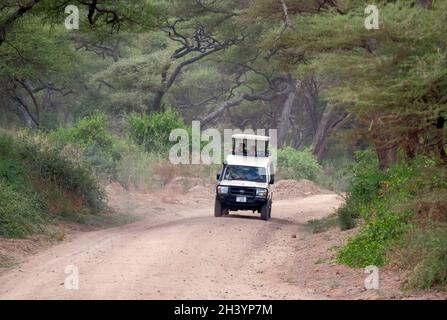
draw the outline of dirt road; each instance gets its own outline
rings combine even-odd
[[[310,291],[297,280],[305,276],[294,267],[297,261],[306,259],[295,249],[306,242],[300,233],[303,225],[309,220],[323,217],[331,213],[341,202],[341,198],[332,193],[291,200],[275,201],[271,222],[260,221],[258,216],[248,213],[221,218],[214,218],[212,208],[208,206],[200,208],[170,205],[139,208],[145,218],[134,223],[116,228],[78,234],[71,241],[62,243],[31,257],[17,269],[11,270],[0,277],[0,299],[221,299],[317,299],[326,297]],[[66,277],[65,270],[68,265],[75,265],[79,271],[79,290],[66,290],[64,283]]]

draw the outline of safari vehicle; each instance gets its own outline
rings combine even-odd
[[[272,202],[272,193],[271,186],[274,182],[273,168],[269,150],[269,137],[250,135],[233,135],[233,142],[232,153],[228,155],[222,169],[221,173],[217,175],[217,181],[215,205],[215,217],[220,217],[224,215],[228,215],[230,211],[249,210],[254,212],[260,212],[262,220],[267,220],[271,218]]]

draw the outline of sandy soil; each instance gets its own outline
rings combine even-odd
[[[272,219],[267,222],[260,220],[257,215],[248,212],[221,218],[214,218],[211,204],[207,196],[200,196],[196,199],[179,194],[168,199],[160,195],[126,194],[118,190],[111,199],[111,204],[119,210],[125,210],[142,218],[134,223],[111,229],[76,233],[67,240],[28,257],[27,261],[0,276],[0,299],[342,299],[412,298],[403,294],[398,290],[399,279],[395,270],[381,270],[381,291],[368,291],[363,288],[366,275],[360,270],[353,270],[333,263],[334,249],[342,244],[349,235],[333,229],[321,234],[311,234],[304,226],[308,220],[322,218],[332,213],[343,201],[341,197],[328,193],[276,201],[273,206]],[[75,265],[79,271],[79,290],[67,290],[64,285],[66,275],[64,271],[68,265]]]

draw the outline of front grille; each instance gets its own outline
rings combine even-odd
[[[255,188],[239,187],[230,187],[230,189],[229,191],[231,195],[244,196],[252,196],[252,197],[256,196],[256,190]]]

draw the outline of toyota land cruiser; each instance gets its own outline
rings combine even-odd
[[[264,136],[244,135],[235,135],[233,138],[233,145],[232,154],[227,156],[226,160],[223,165],[221,173],[217,175],[217,181],[215,205],[215,216],[218,217],[229,214],[230,211],[247,210],[261,213],[261,220],[267,220],[271,217],[272,203],[272,193],[271,186],[274,182],[273,168],[271,159],[268,148],[269,138]]]

